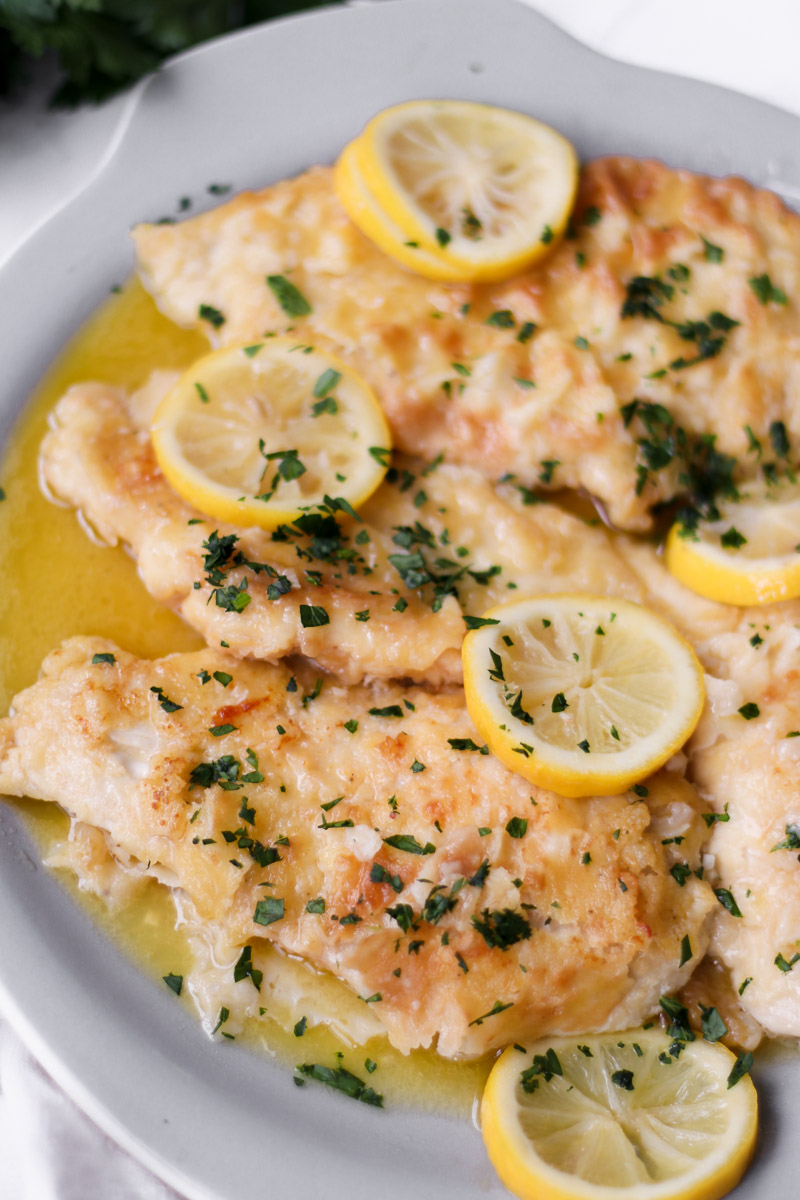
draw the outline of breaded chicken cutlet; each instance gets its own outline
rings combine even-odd
[[[293,337],[337,352],[373,386],[389,419],[397,447],[415,456],[473,465],[493,479],[512,472],[523,485],[583,488],[603,502],[614,525],[631,530],[648,529],[650,507],[681,490],[687,455],[707,465],[708,448],[696,439],[713,434],[716,453],[753,463],[751,435],[767,443],[771,423],[781,420],[792,437],[800,437],[800,324],[795,298],[800,297],[800,219],[774,195],[738,179],[713,179],[645,160],[617,157],[590,162],[582,171],[571,236],[538,267],[499,284],[436,284],[396,264],[357,231],[335,195],[331,170],[320,167],[256,193],[244,193],[205,214],[174,225],[141,225],[133,231],[141,277],[165,314],[182,326],[203,328],[215,344],[246,343],[291,328]],[[274,275],[286,275],[310,305],[310,315],[287,317],[266,280]],[[635,400],[663,406],[688,439],[688,448],[678,454],[663,429],[652,430],[652,411],[624,409]],[[201,316],[214,309],[215,327]]]
[[[686,858],[697,868],[706,831],[697,794],[676,772],[654,775],[644,800],[633,793],[571,801],[534,787],[479,749],[461,694],[441,695],[395,686],[345,687],[303,669],[240,662],[216,649],[141,661],[103,639],[75,638],[47,657],[40,681],[16,697],[14,716],[0,722],[0,791],[57,802],[78,819],[103,831],[117,857],[138,863],[175,889],[216,939],[216,955],[240,966],[238,1000],[246,1008],[259,981],[241,967],[263,938],[339,977],[365,999],[397,1048],[435,1045],[441,1055],[472,1057],[526,1036],[636,1025],[653,1011],[661,994],[679,987],[705,952],[709,911],[717,905],[708,883],[691,874],[680,887],[669,868]]]

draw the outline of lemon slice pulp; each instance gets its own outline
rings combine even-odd
[[[482,1100],[481,1121],[487,1152],[505,1185],[523,1200],[717,1200],[738,1183],[753,1153],[757,1127],[757,1097],[748,1074],[729,1087],[735,1056],[723,1046],[699,1040],[685,1044],[677,1057],[670,1052],[670,1040],[659,1028],[587,1036],[578,1040],[558,1038],[528,1046],[526,1054],[511,1046],[492,1068]]]
[[[389,428],[373,393],[356,372],[331,355],[286,339],[271,339],[257,345],[219,349],[195,362],[158,406],[151,429],[156,458],[169,483],[188,503],[217,520],[272,529],[297,517],[304,509],[322,503],[327,495],[344,501],[356,509],[375,491],[386,472],[391,444]]]
[[[644,779],[674,754],[692,733],[704,703],[703,671],[692,649],[666,620],[639,605],[622,599],[575,594],[534,597],[499,606],[483,616],[490,623],[467,633],[463,645],[464,686],[469,714],[492,752],[511,768],[538,785],[568,796],[615,794]]]
[[[740,487],[740,500],[718,503],[719,520],[700,522],[696,530],[688,531],[678,523],[670,530],[666,547],[666,563],[672,574],[693,591],[707,598],[732,605],[759,605],[800,596],[800,484],[782,481],[771,486],[758,482]]]
[[[493,106],[461,101],[421,100],[398,105],[378,113],[352,145],[352,158],[374,208],[383,214],[384,222],[402,232],[394,248],[412,243],[465,280],[488,281],[509,277],[551,251],[564,231],[574,199],[579,167],[573,147],[558,132],[526,115]],[[342,198],[353,220],[371,237],[344,194]],[[382,248],[388,250],[384,227]],[[421,257],[419,270],[426,274]]]

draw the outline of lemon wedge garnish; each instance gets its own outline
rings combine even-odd
[[[740,487],[740,500],[722,502],[717,505],[719,520],[701,522],[690,532],[677,522],[670,531],[666,546],[666,564],[673,575],[694,592],[713,600],[734,605],[759,605],[800,596],[800,485],[782,481],[771,486],[760,482]]]
[[[752,1155],[757,1129],[757,1100],[754,1085],[746,1073],[729,1087],[736,1056],[720,1044],[697,1040],[683,1045],[677,1057],[670,1052],[671,1041],[659,1028],[587,1036],[579,1039],[557,1038],[529,1045],[526,1054],[511,1046],[497,1061],[487,1081],[481,1108],[482,1129],[488,1155],[505,1185],[521,1200],[718,1200],[738,1183]]]
[[[418,247],[429,258],[427,263],[421,255],[417,270],[426,275],[430,258],[458,273],[453,278],[477,281],[501,280],[523,269],[553,250],[565,229],[577,188],[578,162],[572,145],[553,129],[524,114],[487,105],[461,101],[421,100],[393,106],[376,115],[353,144],[352,157],[372,207],[383,214],[380,247],[391,254],[385,226],[392,225],[401,235],[394,239],[394,250]],[[347,190],[339,193],[353,221],[372,237],[355,205],[351,210]]]
[[[356,372],[330,354],[287,339],[272,339],[249,346],[224,348],[197,360],[159,404],[150,430],[157,460],[171,487],[198,510],[222,521],[271,529],[297,518],[302,511],[333,497],[356,509],[378,488],[388,465],[391,443],[388,425],[372,391]]]
[[[650,775],[681,747],[696,726],[704,703],[703,671],[691,647],[667,621],[644,607],[622,599],[575,594],[532,597],[500,606],[483,615],[486,624],[465,634],[462,652],[467,707],[473,722],[495,756],[536,784],[570,797],[621,792]]]

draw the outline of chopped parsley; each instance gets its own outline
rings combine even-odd
[[[263,926],[267,926],[284,918],[285,914],[284,901],[283,899],[271,897],[267,897],[258,901],[255,908],[253,919],[255,923]]]
[[[728,1028],[724,1020],[715,1007],[707,1008],[701,1004],[701,1026],[704,1039],[710,1042],[714,1042],[718,1041],[728,1033]]]
[[[162,978],[165,983],[176,995],[180,996],[182,991],[183,981],[183,976],[171,973],[169,973]]]
[[[257,991],[260,991],[261,986],[263,979],[263,972],[254,967],[252,961],[252,946],[246,945],[242,950],[241,954],[234,967],[233,977],[236,983],[249,977]]]
[[[513,1002],[503,1003],[498,1000],[493,1006],[492,1009],[471,1021],[469,1024],[471,1026],[475,1025],[480,1026],[485,1019],[503,1012],[514,1006]]]
[[[760,710],[758,705],[754,702],[748,702],[738,708],[737,712],[746,720],[751,720],[760,716]]]
[[[718,888],[713,890],[719,902],[733,917],[741,918],[742,914],[736,901],[731,891],[725,888]]]
[[[720,535],[720,543],[725,548],[738,550],[743,545],[747,543],[747,538],[739,531],[735,527],[731,526],[732,527]]]
[[[314,1063],[310,1064],[298,1064],[296,1069],[301,1075],[318,1081],[352,1098],[375,1107],[383,1107],[383,1096],[379,1094],[361,1080],[354,1074],[342,1066],[330,1067]]]
[[[466,614],[462,614],[462,618],[468,630],[476,629],[488,626],[500,624],[500,620],[496,619],[483,617],[477,617]]]
[[[91,662],[92,665],[108,664],[112,665],[117,662],[113,653],[103,652],[93,654]]]
[[[198,312],[199,318],[208,322],[213,328],[218,329],[224,324],[226,319],[223,313],[213,306],[204,303],[199,305]]]
[[[158,686],[151,686],[149,691],[157,695],[160,706],[167,713],[172,713],[180,710],[184,707],[171,700],[165,695],[162,687]]]
[[[312,308],[308,301],[295,285],[288,280],[282,275],[267,275],[266,280],[267,284],[284,313],[290,318],[306,316],[312,312]]]
[[[729,1089],[736,1085],[744,1075],[746,1075],[751,1069],[754,1061],[752,1052],[739,1052],[735,1063],[730,1072],[727,1079],[727,1088]]]
[[[475,751],[485,755],[489,754],[488,745],[479,746],[470,738],[448,738],[448,743],[455,751]]]
[[[771,302],[783,306],[788,302],[785,292],[773,284],[768,274],[765,273],[756,277],[751,277],[748,281],[753,292],[760,304],[765,306]]]
[[[415,855],[427,855],[435,852],[435,846],[428,841],[423,847],[413,835],[397,834],[382,839],[384,843],[396,849]]]
[[[704,257],[706,261],[714,263],[719,263],[723,261],[724,255],[724,250],[719,246],[711,242],[702,235],[700,235],[703,243],[704,251]]]
[[[500,910],[492,910],[482,909],[480,916],[475,915],[471,916],[471,923],[489,947],[506,950],[512,945],[531,937],[532,929],[528,920],[520,911],[507,908]]]
[[[310,628],[324,626],[330,623],[329,615],[327,611],[324,607],[316,605],[309,605],[301,603],[299,607],[301,624],[305,628]]]
[[[509,310],[499,310],[492,313],[486,321],[487,325],[503,329],[513,328],[516,323],[513,313]]]

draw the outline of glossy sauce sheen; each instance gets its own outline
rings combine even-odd
[[[19,422],[0,466],[0,484],[8,496],[0,505],[0,567],[5,601],[0,634],[0,711],[6,713],[15,694],[35,681],[42,658],[65,638],[78,634],[101,634],[145,658],[198,648],[204,644],[178,617],[152,600],[139,580],[134,563],[120,547],[109,548],[88,540],[72,509],[56,508],[40,492],[37,473],[38,450],[52,406],[72,383],[93,378],[130,389],[140,387],[155,367],[181,369],[208,350],[206,340],[167,321],[136,282],[108,300],[73,340],[48,373]],[[381,1037],[359,1047],[347,1046],[324,1026],[310,1027],[301,1039],[266,1016],[249,1027],[246,1040],[289,1065],[310,1061],[335,1065],[337,1052],[344,1053],[343,1064],[385,1096],[387,1105],[400,1103],[467,1116],[481,1088],[492,1061],[458,1064],[421,1050],[404,1057]],[[59,875],[70,894],[159,984],[165,973],[181,974],[190,964],[190,949],[180,929],[175,929],[175,910],[168,890],[150,881],[130,904],[113,908],[80,889],[71,870]],[[32,802],[15,803],[45,857],[68,835],[69,819],[56,806]],[[331,1003],[352,1004],[352,993],[332,977],[320,977],[315,989],[330,995]],[[365,1057],[379,1064],[371,1076],[364,1069]]]

